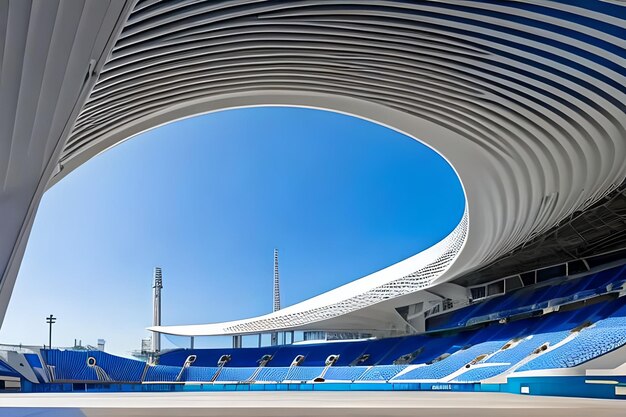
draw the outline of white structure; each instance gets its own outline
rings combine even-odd
[[[446,297],[466,290],[455,283],[543,237],[555,227],[580,216],[619,191],[626,175],[626,35],[626,7],[619,2],[593,1],[572,3],[537,0],[522,2],[460,1],[405,2],[356,0],[350,4],[319,1],[247,2],[120,0],[43,2],[16,0],[0,5],[0,26],[4,35],[0,80],[0,230],[0,320],[6,308],[42,192],[90,158],[139,133],[174,120],[228,108],[267,105],[305,106],[350,114],[393,128],[429,145],[446,158],[457,173],[466,193],[466,211],[459,226],[439,244],[402,262],[338,289],[263,317],[227,323],[155,329],[174,334],[240,334],[307,326],[368,328],[402,332],[407,325],[395,308],[427,302],[429,297]],[[613,247],[626,245],[623,222],[613,230],[599,222],[590,229],[611,231]]]
[[[154,270],[153,297],[153,326],[161,326],[161,294],[163,286],[162,281],[162,271],[160,267],[155,267]],[[156,353],[160,352],[161,348],[161,334],[157,332],[152,332],[152,352]]]
[[[278,260],[278,249],[274,249],[274,264],[273,287],[273,308],[272,312],[275,313],[281,309],[280,296],[280,290]],[[278,345],[278,333],[274,332],[271,336],[271,345]]]
[[[280,292],[279,272],[278,261],[278,249],[274,249],[274,264],[273,287],[273,312],[277,312],[281,309]]]
[[[171,334],[190,336],[205,335],[250,334],[266,332],[273,330],[292,330],[309,328],[335,330],[396,330],[402,333],[406,332],[406,324],[395,311],[396,307],[402,306],[407,302],[403,297],[432,286],[437,279],[443,277],[461,250],[467,234],[467,215],[464,215],[461,222],[450,235],[432,247],[406,260],[370,275],[303,302],[257,318],[216,324],[180,326],[153,327],[149,330],[156,330]]]

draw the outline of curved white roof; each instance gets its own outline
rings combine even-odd
[[[279,330],[314,326],[321,322],[338,318],[395,298],[414,293],[430,286],[438,278],[442,277],[454,261],[464,244],[467,231],[467,216],[465,213],[460,223],[448,236],[428,249],[389,267],[320,295],[275,312],[256,318],[213,324],[153,327],[149,329],[171,334],[191,336],[257,333]]]
[[[578,211],[584,210],[624,182],[626,153],[626,6],[605,2],[529,1],[525,2],[459,1],[416,2],[356,0],[352,2],[300,1],[199,1],[165,2],[142,0],[114,10],[102,6],[79,26],[98,40],[95,50],[111,52],[102,66],[88,54],[74,56],[97,80],[88,97],[77,95],[71,101],[77,110],[61,119],[74,128],[55,130],[51,140],[40,139],[53,130],[43,122],[69,107],[65,100],[41,108],[26,98],[51,90],[54,82],[25,65],[14,71],[2,70],[3,79],[21,86],[9,96],[0,92],[0,104],[12,106],[21,99],[17,114],[4,114],[0,129],[9,126],[34,126],[31,136],[7,128],[0,144],[19,150],[0,160],[0,168],[5,168],[3,199],[15,215],[0,220],[5,230],[0,260],[6,266],[0,289],[0,306],[7,304],[38,201],[44,189],[93,156],[141,132],[183,117],[229,108],[264,105],[306,106],[346,113],[388,126],[431,146],[451,163],[463,184],[467,202],[462,232],[457,227],[453,244],[449,239],[425,252],[342,288],[272,315],[230,323],[158,330],[186,335],[206,331],[217,334],[271,330],[303,315],[311,320],[368,303],[373,314],[347,313],[356,322],[394,314],[378,308],[382,296],[377,291],[425,268],[424,259],[438,260],[444,248],[454,247],[437,273],[407,285],[412,288],[443,283],[501,257]],[[53,16],[71,15],[69,8],[46,14],[33,9],[20,12],[22,25],[37,21],[39,41],[3,53],[37,57],[47,48],[50,69],[68,60],[56,42],[46,43],[45,28],[63,27]],[[20,164],[29,149],[42,149],[36,160],[47,164]],[[387,305],[405,296],[393,290]],[[71,84],[57,84],[61,92],[70,91]],[[95,24],[97,15],[107,24]],[[16,171],[28,184],[16,180]],[[26,146],[23,137],[33,138]]]

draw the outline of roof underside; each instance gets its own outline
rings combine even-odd
[[[515,250],[484,267],[458,278],[454,281],[461,285],[476,285],[497,279],[578,259],[615,251],[626,248],[626,183],[608,195],[586,210],[574,213],[551,230],[536,237],[523,244]]]
[[[21,64],[16,70],[3,65],[0,102],[20,111],[2,114],[0,144],[10,157],[4,160],[0,151],[0,168],[5,168],[0,202],[8,215],[0,218],[0,229],[9,231],[0,246],[0,266],[6,265],[0,285],[0,313],[6,308],[38,203],[45,189],[94,156],[139,133],[184,117],[230,108],[264,105],[306,106],[350,114],[388,126],[429,145],[448,160],[460,178],[466,194],[466,214],[454,237],[432,254],[432,264],[425,264],[425,256],[416,256],[350,285],[351,292],[333,292],[316,299],[316,314],[309,314],[310,301],[285,309],[270,318],[256,318],[239,323],[260,330],[284,329],[288,314],[310,318],[309,323],[342,318],[335,305],[367,307],[385,317],[382,306],[392,306],[409,291],[452,281],[474,283],[540,265],[624,246],[624,194],[617,188],[625,182],[626,166],[626,6],[612,2],[589,0],[533,1],[344,1],[156,0],[83,2],[84,19],[72,2],[31,2],[24,0],[0,7],[0,25],[10,33],[5,62]],[[40,93],[52,91],[70,99],[37,101]],[[218,335],[233,332],[231,327],[212,324]],[[61,118],[50,126],[55,114]]]

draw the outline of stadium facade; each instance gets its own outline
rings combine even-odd
[[[0,96],[1,193],[0,288],[0,319],[4,316],[39,201],[46,190],[90,158],[135,135],[174,120],[223,109],[253,106],[302,106],[345,113],[388,126],[428,145],[450,162],[465,190],[466,210],[457,228],[438,244],[406,260],[320,296],[264,316],[234,322],[189,326],[158,326],[150,330],[178,335],[239,335],[302,329],[367,331],[379,336],[403,336],[411,346],[434,346],[418,338],[435,331],[458,329],[471,331],[432,358],[423,362],[417,347],[409,364],[391,360],[391,346],[376,364],[355,358],[345,366],[412,366],[425,369],[412,375],[413,367],[377,375],[377,382],[405,376],[411,381],[456,381],[457,376],[533,335],[569,332],[494,366],[516,363],[499,374],[514,372],[553,351],[566,352],[598,331],[621,336],[622,265],[626,246],[626,6],[616,1],[427,1],[345,2],[303,1],[82,1],[74,2],[9,1],[0,8],[0,20],[5,36]],[[577,368],[581,376],[592,369],[618,369],[626,361],[619,338],[599,347],[584,344],[572,366],[550,361],[545,369]],[[52,351],[38,354],[42,380],[106,380],[109,372],[95,363],[79,378],[58,378],[49,367],[63,356]],[[201,379],[215,382],[223,371],[197,370],[194,361],[177,364],[176,382],[185,381],[187,369],[203,372]],[[452,314],[482,305],[485,315],[471,314],[451,327]],[[449,353],[458,369],[447,375],[428,367],[445,362]],[[511,321],[505,336],[494,329]],[[453,349],[457,342],[482,348]],[[141,382],[155,369],[143,368]],[[488,304],[494,299],[507,300],[503,305]],[[251,375],[231,379],[251,382]]]

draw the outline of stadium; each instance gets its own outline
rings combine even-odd
[[[2,41],[0,83],[0,173],[4,186],[0,192],[0,321],[4,318],[39,203],[45,191],[93,157],[142,132],[184,118],[225,109],[260,106],[293,106],[327,110],[359,117],[399,131],[431,147],[452,165],[465,191],[466,206],[461,221],[447,237],[423,252],[331,291],[264,316],[223,323],[150,327],[158,335],[233,337],[233,348],[160,350],[158,341],[148,362],[117,357],[98,350],[77,351],[43,348],[0,351],[0,375],[5,388],[46,395],[10,394],[7,404],[44,404],[56,398],[80,408],[80,395],[108,393],[178,394],[162,407],[175,407],[199,394],[229,395],[231,391],[246,392],[245,402],[299,398],[314,412],[324,400],[343,408],[377,397],[388,415],[407,398],[419,399],[408,407],[428,407],[432,398],[445,413],[464,406],[482,415],[492,415],[482,401],[501,401],[526,415],[543,411],[540,407],[572,409],[568,416],[599,408],[619,416],[626,387],[626,4],[619,1],[317,1],[66,0],[56,1],[8,1],[0,5]],[[360,335],[354,340],[241,348],[243,335],[288,334],[297,331]],[[539,411],[523,410],[530,395]],[[249,408],[240,414],[265,415],[260,409]],[[554,403],[546,396],[577,397]]]

